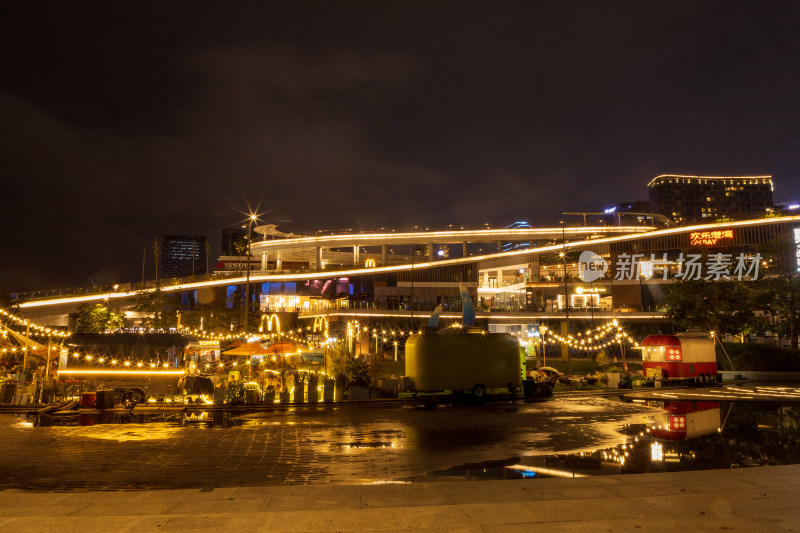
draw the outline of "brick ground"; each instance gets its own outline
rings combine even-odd
[[[168,489],[285,484],[358,484],[399,480],[424,480],[456,467],[490,461],[507,460],[522,455],[593,449],[614,445],[625,439],[617,431],[624,422],[642,422],[649,408],[600,398],[590,398],[580,401],[559,399],[535,404],[505,404],[425,410],[390,407],[355,406],[297,410],[287,409],[229,420],[218,415],[212,424],[185,423],[105,424],[89,427],[33,427],[23,418],[5,414],[0,416],[0,488],[51,489]]]

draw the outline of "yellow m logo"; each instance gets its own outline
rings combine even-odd
[[[366,260],[365,264],[365,268],[374,268],[376,267],[376,263],[374,259],[372,258],[370,258]]]
[[[327,317],[322,316],[320,317],[316,317],[314,322],[313,331],[315,332],[319,331],[323,332],[327,331],[328,327],[328,321]]]
[[[280,323],[279,319],[277,315],[273,313],[274,314],[267,316],[266,314],[263,319],[266,320],[266,331],[273,331],[273,319],[274,323],[275,331],[279,332],[281,330]]]

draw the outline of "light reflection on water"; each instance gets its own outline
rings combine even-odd
[[[176,438],[179,427],[162,424],[127,424],[119,426],[94,426],[90,428],[86,428],[83,433],[84,437],[90,439],[108,440],[117,442],[136,441],[149,441]]]
[[[543,403],[447,407],[430,410],[417,410],[398,407],[341,407],[309,410],[297,409],[250,413],[213,411],[144,415],[102,413],[63,420],[38,418],[33,428],[28,421],[14,420],[18,430],[47,436],[92,460],[96,443],[107,442],[120,446],[120,472],[137,469],[136,464],[127,465],[128,450],[156,455],[168,466],[202,462],[204,468],[224,469],[227,477],[214,483],[235,485],[285,483],[369,483],[471,479],[494,479],[597,475],[798,463],[798,452],[798,408],[773,404],[662,401],[633,404],[604,398],[556,399]],[[129,484],[145,483],[147,471],[142,468]],[[101,482],[109,486],[118,482],[110,474]],[[189,455],[203,449],[214,449],[214,454]]]

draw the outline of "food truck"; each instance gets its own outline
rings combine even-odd
[[[663,440],[674,441],[688,440],[715,433],[719,430],[720,422],[720,402],[666,401],[663,406],[664,412],[655,415],[649,432],[652,437]]]
[[[519,341],[513,335],[505,333],[488,333],[460,328],[448,328],[442,331],[428,331],[410,336],[406,342],[406,376],[410,378],[411,389],[416,392],[434,393],[448,391],[456,394],[469,392],[477,399],[484,399],[488,394],[516,391],[521,385],[521,363]]]
[[[475,399],[484,400],[488,394],[514,393],[521,387],[523,371],[519,340],[509,333],[488,333],[475,327],[475,315],[473,303],[465,284],[459,283],[462,302],[462,323],[439,329],[439,316],[443,306],[437,306],[429,321],[428,326],[421,332],[410,336],[405,343],[406,360],[405,370],[411,392],[436,394],[441,392],[450,393],[456,396],[468,393]]]
[[[654,335],[646,337],[642,342],[642,351],[643,371],[647,384],[661,383],[678,384],[704,384],[718,382],[721,377],[717,370],[716,356],[714,342],[709,336],[693,334],[679,334],[677,335]]]

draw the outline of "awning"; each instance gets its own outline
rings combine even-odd
[[[46,345],[41,344],[30,339],[21,334],[16,332],[9,328],[5,328],[14,338],[20,345],[24,347],[28,347],[29,349],[38,350],[44,349],[46,352]]]

